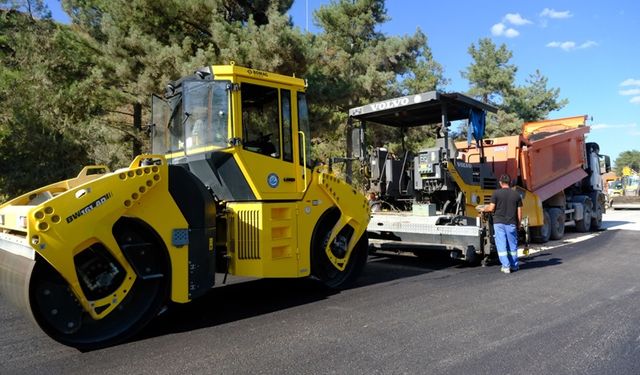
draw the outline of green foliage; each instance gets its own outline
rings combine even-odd
[[[521,132],[523,122],[521,118],[519,118],[517,114],[508,112],[499,108],[497,114],[489,114],[487,117],[487,121],[485,137],[490,138],[500,137],[520,134]]]
[[[548,79],[541,74],[538,70],[527,79],[527,85],[514,88],[511,95],[506,96],[504,107],[507,112],[516,114],[519,118],[526,122],[544,120],[550,112],[560,109],[569,103],[567,99],[559,100],[559,89],[547,89],[547,85]]]
[[[71,16],[72,26],[54,24],[44,0],[0,0],[0,161],[0,199],[53,181],[71,177],[86,163],[105,164],[112,168],[127,164],[135,152],[149,150],[148,137],[140,127],[149,117],[148,96],[162,91],[166,83],[206,65],[235,62],[240,65],[308,78],[308,97],[312,118],[314,158],[326,161],[330,157],[351,155],[345,146],[350,135],[347,126],[347,110],[372,101],[438,89],[447,84],[441,65],[433,59],[426,35],[418,28],[413,35],[388,36],[380,32],[380,26],[389,19],[384,0],[333,0],[315,11],[314,20],[321,30],[318,34],[305,33],[293,26],[287,12],[293,0],[62,0],[63,7]],[[558,100],[558,90],[546,89],[547,79],[536,72],[524,87],[513,87],[516,67],[508,63],[512,54],[504,45],[497,47],[488,39],[482,39],[468,49],[475,61],[463,74],[471,81],[472,94],[501,105],[501,112],[490,118],[489,134],[503,135],[518,131],[523,119],[540,118],[566,103]],[[405,150],[415,151],[433,145],[435,135],[430,127],[409,129],[403,135],[396,129],[377,127],[368,129],[367,138],[373,146],[384,146],[399,155]]]
[[[51,13],[47,6],[43,0],[0,0],[0,10],[12,10],[21,12],[29,16],[30,20],[43,19],[51,19]]]
[[[13,10],[0,12],[2,68],[0,72],[0,99],[3,104],[0,110],[0,196],[15,195],[29,189],[66,178],[78,172],[82,165],[88,162],[91,146],[89,142],[98,133],[89,128],[89,118],[80,107],[91,102],[90,87],[83,90],[75,79],[82,80],[92,63],[82,58],[82,50],[69,35],[49,20],[36,21],[30,15]]]
[[[469,94],[480,99],[484,102],[496,105],[499,109],[496,114],[490,114],[487,118],[486,137],[496,137],[520,134],[523,122],[538,121],[546,118],[550,112],[563,108],[569,101],[565,99],[559,99],[559,89],[547,88],[548,79],[537,70],[526,79],[526,84],[522,86],[516,86],[514,82],[517,69],[515,65],[509,64],[512,54],[503,43],[499,48],[488,37],[478,40],[478,46],[472,44],[469,48],[469,53],[474,60],[461,75],[468,79],[471,87]]]
[[[508,94],[512,92],[517,66],[508,63],[512,56],[512,52],[508,50],[505,43],[498,47],[488,38],[483,38],[478,41],[478,46],[472,43],[468,50],[474,62],[468,66],[466,70],[462,72],[462,77],[468,79],[471,87],[469,94],[475,97],[480,97],[484,103],[500,104]]]
[[[373,101],[409,93],[432,90],[444,82],[441,66],[434,61],[425,34],[418,29],[412,36],[389,37],[379,32],[379,26],[388,19],[383,0],[335,0],[315,11],[314,18],[316,23],[323,31],[312,38],[309,69],[306,75],[310,83],[309,94],[316,137],[320,134],[334,134],[331,144],[316,149],[316,157],[325,160],[333,156],[345,155],[343,146],[350,135],[346,126],[346,116],[348,109]],[[391,139],[383,128],[379,133],[368,133],[372,139]],[[347,156],[352,151],[347,149]]]
[[[640,172],[640,151],[636,150],[628,150],[630,151],[625,151],[619,154],[615,161],[615,171],[618,176],[622,176],[622,171],[625,166],[628,167],[637,172]]]
[[[166,82],[191,73],[202,66],[235,62],[241,65],[289,74],[305,68],[304,38],[291,27],[290,20],[284,13],[291,6],[292,0],[268,1],[247,1],[231,2],[223,0],[205,1],[192,0],[188,1],[116,0],[64,0],[63,4],[70,14],[75,25],[93,44],[100,46],[90,78],[98,82],[103,94],[104,106],[110,114],[101,118],[108,126],[121,131],[121,142],[133,142],[133,153],[149,149],[148,136],[138,128],[132,128],[132,124],[140,124],[145,121],[137,117],[134,106],[143,106],[142,117],[149,118],[148,99],[151,93],[161,92]]]

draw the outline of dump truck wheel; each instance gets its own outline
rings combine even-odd
[[[587,198],[588,199],[584,199],[583,204],[584,207],[583,218],[582,220],[576,220],[575,227],[577,232],[588,232],[590,229],[593,215],[592,206],[591,200]]]
[[[551,208],[548,210],[550,221],[550,239],[554,240],[558,240],[563,238],[565,231],[565,216],[563,210],[559,208]]]
[[[92,350],[118,343],[128,338],[137,332],[155,316],[166,300],[168,274],[165,253],[157,247],[149,248],[154,254],[147,267],[158,269],[159,264],[164,274],[144,280],[139,276],[124,298],[114,310],[100,320],[94,320],[80,305],[66,282],[52,266],[42,259],[37,262],[30,281],[30,299],[31,311],[36,321],[47,334],[57,341],[82,350]],[[114,234],[120,247],[142,243],[147,244],[154,240],[153,236],[140,225],[130,220],[120,222],[114,228]],[[98,265],[98,272],[95,271],[98,260],[94,260],[90,267],[92,275],[79,275],[80,280],[87,277],[105,280],[99,270],[104,267]],[[111,287],[117,288],[118,284]]]
[[[549,213],[545,208],[544,213],[543,226],[530,227],[531,232],[531,236],[532,242],[539,243],[544,243],[548,242],[551,234],[551,226],[550,222],[551,222]]]
[[[603,210],[602,206],[596,202],[596,206],[592,215],[591,226],[590,230],[592,231],[596,231],[600,230],[602,226]]]

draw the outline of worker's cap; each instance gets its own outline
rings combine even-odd
[[[510,175],[504,174],[500,176],[499,181],[502,183],[510,184],[511,180],[509,176]]]

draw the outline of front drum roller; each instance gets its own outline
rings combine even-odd
[[[41,258],[37,260],[30,276],[27,305],[33,317],[43,330],[56,341],[83,350],[91,350],[119,343],[136,333],[154,317],[165,302],[168,294],[169,269],[166,253],[154,233],[144,224],[130,219],[121,219],[114,225],[113,234],[120,248],[136,273],[135,281],[122,301],[111,312],[101,319],[95,320],[81,306],[68,284],[53,267]],[[122,267],[106,249],[98,243],[80,252],[74,259],[77,273],[83,291],[89,300],[103,298],[119,288],[126,276]]]
[[[334,225],[338,222],[340,215],[340,211],[336,208],[332,208],[325,213],[316,226],[312,239],[311,252],[312,275],[330,289],[343,289],[348,287],[353,284],[362,271],[367,261],[368,251],[368,240],[366,232],[362,234],[352,251],[346,265],[342,271],[336,268],[327,255],[325,250],[328,245],[336,258],[341,259],[345,256],[350,239],[345,235],[353,232],[352,228],[347,225],[346,230],[341,231],[330,245],[331,231]]]

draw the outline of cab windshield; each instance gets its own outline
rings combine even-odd
[[[627,185],[630,186],[635,186],[639,184],[640,182],[640,176],[637,175],[627,176]]]
[[[228,81],[213,81],[192,80],[183,82],[180,92],[166,99],[154,96],[152,100],[153,136],[153,153],[168,154],[179,152],[185,152],[189,154],[206,151],[212,148],[222,148],[228,146],[228,120],[229,106]]]

